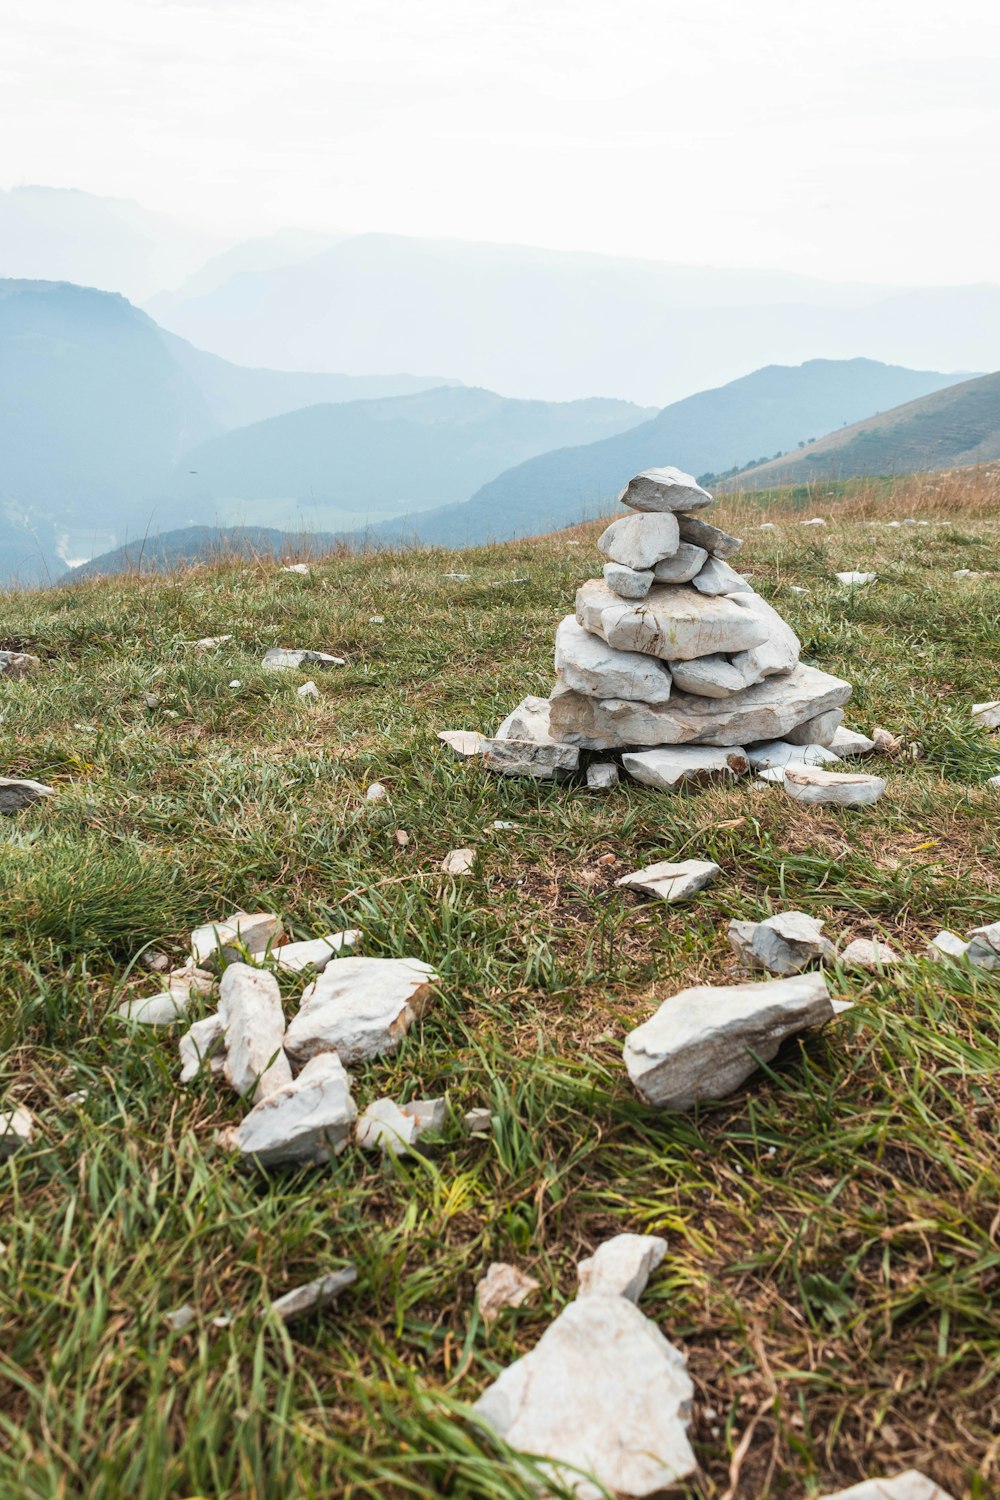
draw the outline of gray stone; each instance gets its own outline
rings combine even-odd
[[[840,725],[843,715],[842,709],[835,709],[807,720],[787,733],[786,740],[793,745],[830,747]]]
[[[799,661],[800,643],[795,633],[778,612],[755,592],[734,594],[726,601],[750,614],[764,637],[762,642],[733,656],[733,664],[741,673],[748,687],[768,677],[790,673]]]
[[[352,958],[334,960],[314,982],[305,988],[299,1013],[290,1022],[285,1037],[285,1051],[298,1064],[321,1053],[336,1051],[346,1064],[364,1061],[396,1050],[406,1032],[426,1007],[438,978],[432,967],[418,959]]]
[[[847,758],[869,754],[875,749],[875,741],[842,725],[836,731],[829,742],[829,748],[835,752],[839,757]]]
[[[51,787],[34,780],[0,777],[0,814],[14,814],[38,801],[56,795]]]
[[[447,1103],[444,1097],[428,1099],[412,1099],[401,1105],[400,1109],[403,1114],[416,1122],[420,1134],[426,1131],[439,1132],[444,1128],[447,1118]]]
[[[242,1157],[262,1167],[324,1163],[346,1148],[356,1114],[347,1073],[335,1053],[325,1053],[310,1059],[295,1080],[258,1103],[245,1117],[237,1129],[223,1134],[222,1144],[239,1152]]]
[[[672,663],[670,670],[677,691],[710,698],[727,698],[746,688],[742,673],[737,670],[726,657],[720,654],[714,654],[688,661]]]
[[[185,1304],[180,1307],[164,1315],[164,1321],[172,1332],[183,1332],[197,1320],[197,1313],[194,1307],[189,1304]]]
[[[604,565],[603,574],[605,583],[618,596],[627,599],[640,599],[645,598],[654,582],[654,574],[652,570],[638,571],[617,563],[609,562]]]
[[[675,691],[666,705],[650,705],[618,699],[600,700],[556,687],[551,700],[551,727],[561,740],[589,749],[602,750],[634,746],[701,744],[720,746],[738,746],[780,738],[802,720],[846,703],[852,690],[847,682],[801,664],[789,675],[770,678],[732,698],[721,701]]]
[[[791,764],[819,765],[836,764],[840,759],[833,751],[817,744],[794,744],[786,740],[774,740],[749,747],[747,754],[753,769],[783,768]]]
[[[226,969],[220,984],[219,1014],[224,1030],[225,1061],[223,1071],[225,1078],[240,1095],[258,1102],[291,1082],[291,1068],[282,1047],[285,1025],[279,987],[272,973],[241,963],[232,963]]]
[[[751,585],[724,560],[711,556],[693,580],[693,588],[708,596],[726,596],[737,593],[751,592]]]
[[[817,1497],[817,1500],[953,1500],[952,1496],[930,1479],[918,1471],[911,1469],[889,1478],[868,1479],[844,1489]]]
[[[0,655],[0,677],[15,678],[28,676],[40,670],[42,663],[39,657],[27,653],[7,650],[1,650]],[[674,522],[674,530],[676,536],[676,522]]]
[[[722,559],[729,559],[741,550],[743,544],[742,540],[698,518],[682,514],[678,518],[679,533],[682,541],[703,549],[712,556]]]
[[[728,934],[730,945],[741,959],[752,968],[762,968],[775,975],[797,974],[814,962],[831,962],[836,956],[833,944],[822,935],[823,922],[798,911],[775,914],[761,923],[734,919],[730,922]]]
[[[971,963],[988,970],[1000,969],[1000,921],[991,924],[978,927],[970,931],[966,956]]]
[[[576,616],[581,625],[620,650],[639,651],[667,660],[684,660],[716,653],[740,652],[766,642],[769,628],[735,601],[752,596],[707,597],[686,586],[656,585],[645,600],[630,604],[619,599],[602,581],[590,580],[577,591]]]
[[[712,780],[730,781],[749,772],[749,762],[742,747],[687,746],[670,746],[639,752],[626,753],[623,757],[624,769],[642,784],[673,792],[686,783],[705,784]]]
[[[617,497],[618,502],[642,512],[687,512],[704,508],[714,503],[712,495],[702,488],[692,476],[672,466],[648,469],[633,477]]]
[[[466,1112],[463,1117],[463,1123],[469,1134],[490,1134],[492,1130],[492,1117],[490,1109],[482,1107],[477,1107]]]
[[[325,652],[305,649],[290,649],[275,647],[266,652],[261,663],[265,670],[273,671],[284,670],[298,670],[304,667],[313,668],[326,668],[347,666],[345,659]]]
[[[847,1005],[831,1000],[824,974],[815,972],[784,978],[724,987],[700,986],[686,989],[664,1001],[649,1020],[629,1034],[625,1044],[624,1057],[631,1081],[643,1099],[658,1108],[686,1111],[701,1102],[726,1098],[756,1070],[759,1061],[771,1061],[786,1038],[807,1027],[823,1024]]]
[[[494,740],[512,740],[546,745],[554,743],[549,726],[550,703],[548,699],[530,695],[522,700],[503,721],[497,730]],[[484,745],[492,743],[488,739]]]
[[[611,762],[596,762],[587,767],[587,787],[591,790],[605,791],[615,788],[619,783],[620,775],[618,766]]]
[[[1000,700],[994,700],[973,705],[971,712],[979,725],[988,730],[994,730],[1000,727]]]
[[[487,741],[483,754],[483,762],[487,769],[494,773],[506,776],[527,777],[538,780],[564,781],[579,767],[579,749],[569,744],[543,744],[504,739]]]
[[[845,947],[839,955],[839,962],[845,967],[861,968],[873,972],[900,962],[900,956],[889,946],[876,939],[859,938],[854,940]]]
[[[34,1119],[30,1111],[21,1105],[9,1110],[0,1111],[0,1162],[32,1144],[34,1131]]]
[[[664,663],[643,653],[619,651],[582,627],[573,616],[566,616],[557,629],[555,647],[555,667],[561,682],[575,691],[601,698],[613,697],[652,703],[667,702],[671,693],[671,673]],[[545,724],[549,726],[550,700],[536,700],[546,703]]]
[[[365,794],[365,800],[371,802],[389,801],[389,794],[387,788],[381,783],[377,781],[370,784],[367,788]]]
[[[599,537],[596,548],[609,560],[639,571],[653,568],[655,564],[674,556],[678,549],[679,535],[677,518],[669,511],[624,516],[612,522]]]
[[[659,1236],[623,1233],[601,1243],[592,1257],[578,1261],[578,1296],[603,1295],[621,1296],[637,1305],[652,1272],[663,1262],[667,1249],[667,1241]]]
[[[189,985],[178,984],[147,996],[134,997],[122,1003],[117,1010],[118,1017],[129,1023],[155,1027],[172,1025],[185,1019],[191,996]]]
[[[293,1289],[272,1301],[267,1310],[286,1324],[327,1307],[357,1281],[357,1272],[354,1266],[349,1266],[341,1270],[325,1275]]]
[[[948,930],[942,930],[929,943],[927,952],[929,957],[936,959],[947,958],[953,960],[957,960],[965,957],[970,943]]]
[[[720,867],[712,862],[692,859],[678,863],[660,862],[631,873],[619,879],[616,883],[618,887],[638,890],[658,897],[669,903],[675,903],[689,898],[714,880],[720,872]]]
[[[881,778],[870,775],[830,771],[807,765],[789,765],[784,770],[783,788],[796,802],[854,807],[873,805],[884,793],[887,783]]]
[[[465,759],[480,756],[485,742],[485,737],[477,731],[442,731],[437,733],[437,738],[452,749],[459,758]]]
[[[363,934],[360,929],[348,929],[337,933],[330,933],[321,938],[285,944],[270,951],[269,958],[278,968],[297,973],[313,967],[318,973],[335,957],[346,949],[351,949],[357,946]]]
[[[653,568],[654,577],[657,582],[680,584],[690,582],[701,570],[708,559],[708,553],[702,548],[682,541],[673,555],[656,563]]]

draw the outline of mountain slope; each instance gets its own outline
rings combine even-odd
[[[797,367],[771,366],[719,388],[671,404],[649,421],[600,442],[551,452],[504,472],[461,505],[439,509],[379,528],[382,539],[417,537],[421,540],[459,546],[541,532],[603,513],[627,477],[648,467],[670,462],[692,473],[719,472],[747,461],[753,454],[790,448],[835,425],[952,383],[959,377],[900,368],[860,359],[842,362],[814,360]]]
[[[742,473],[737,482],[741,488],[864,475],[888,475],[948,468],[1000,459],[1000,372],[955,384],[946,389],[906,403],[832,433],[808,447],[806,451],[792,453]]]
[[[336,548],[336,538],[324,533],[300,534],[259,527],[239,527],[225,528],[193,525],[128,542],[112,551],[77,566],[64,575],[62,581],[68,584],[85,579],[124,573],[157,573],[197,562],[222,561],[230,557],[277,558],[292,554],[298,559],[308,555],[328,555]]]

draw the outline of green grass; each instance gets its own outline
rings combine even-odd
[[[998,1469],[997,979],[919,958],[934,931],[1000,919],[1000,798],[984,784],[1000,767],[1000,746],[971,722],[969,704],[997,695],[998,578],[956,582],[952,569],[990,567],[999,533],[982,517],[943,528],[752,532],[741,561],[801,635],[805,657],[855,683],[850,725],[886,725],[923,753],[892,762],[884,800],[865,812],[812,811],[747,785],[673,797],[631,785],[608,794],[492,778],[437,744],[438,728],[493,728],[524,693],[549,690],[553,631],[595,563],[594,528],[510,547],[321,563],[305,579],[249,564],[4,598],[2,640],[46,657],[40,677],[0,684],[0,772],[49,780],[59,795],[0,828],[0,1092],[37,1115],[37,1144],[0,1168],[0,1496],[22,1500],[446,1496],[527,1500],[531,1478],[467,1419],[465,1404],[538,1335],[575,1289],[575,1260],[618,1230],[664,1233],[670,1250],[642,1305],[686,1352],[697,1390],[693,1435],[704,1477],[686,1493],[736,1500],[807,1496],[912,1464],[972,1500],[995,1494]],[[212,1140],[242,1109],[221,1084],[177,1085],[176,1036],[122,1027],[114,1007],[147,983],[138,956],[152,945],[181,961],[190,929],[237,906],[280,910],[295,939],[361,925],[367,954],[422,956],[443,975],[436,1002],[396,1055],[355,1071],[356,1099],[447,1093],[453,1120],[425,1157],[383,1166],[351,1149],[329,1169],[263,1178],[234,1170]],[[831,983],[856,1009],[823,1032],[796,1041],[734,1098],[690,1116],[655,1115],[633,1095],[620,1056],[623,1034],[682,984],[733,980],[725,923],[794,905],[824,918],[835,940],[877,933],[913,957],[887,980],[834,971]],[[673,909],[613,888],[619,873],[674,854],[717,858],[723,877],[688,906]],[[285,1330],[261,1317],[270,1297],[351,1260],[359,1281],[329,1312]],[[514,1260],[543,1283],[536,1300],[486,1331],[474,1311],[473,1286],[491,1259]],[[262,672],[264,648],[309,645],[348,657],[347,669],[319,676],[319,702],[297,700],[298,675]],[[453,882],[437,871],[449,848],[477,847],[476,874]],[[850,592],[830,582],[834,569],[877,567],[880,585]],[[462,1111],[488,1102],[495,1116],[491,1139],[464,1136]],[[187,1302],[199,1311],[193,1328],[171,1334],[163,1315]],[[182,642],[226,631],[234,642],[203,657]],[[364,802],[371,780],[390,788],[389,803]],[[290,1014],[302,986],[281,981]]]

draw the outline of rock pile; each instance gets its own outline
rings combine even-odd
[[[557,780],[577,769],[579,750],[646,750],[656,747],[691,747],[680,761],[675,752],[659,766],[649,754],[626,755],[625,769],[643,781],[672,788],[693,774],[742,774],[747,768],[745,747],[768,741],[793,739],[799,745],[828,744],[838,729],[851,685],[799,662],[800,644],[791,628],[729,563],[743,543],[701,518],[714,499],[691,477],[674,468],[656,468],[634,477],[617,498],[628,511],[606,528],[596,544],[606,559],[602,578],[586,581],[576,595],[576,610],[558,626],[555,649],[557,681],[549,699],[526,698],[482,748],[488,767],[503,774],[528,774]]]

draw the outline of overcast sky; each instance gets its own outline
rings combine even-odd
[[[1000,5],[991,0],[643,0],[30,0],[0,0],[0,185],[42,183],[125,197],[238,237],[286,226],[496,240],[712,265],[782,268],[835,278],[917,283],[1000,279]]]

